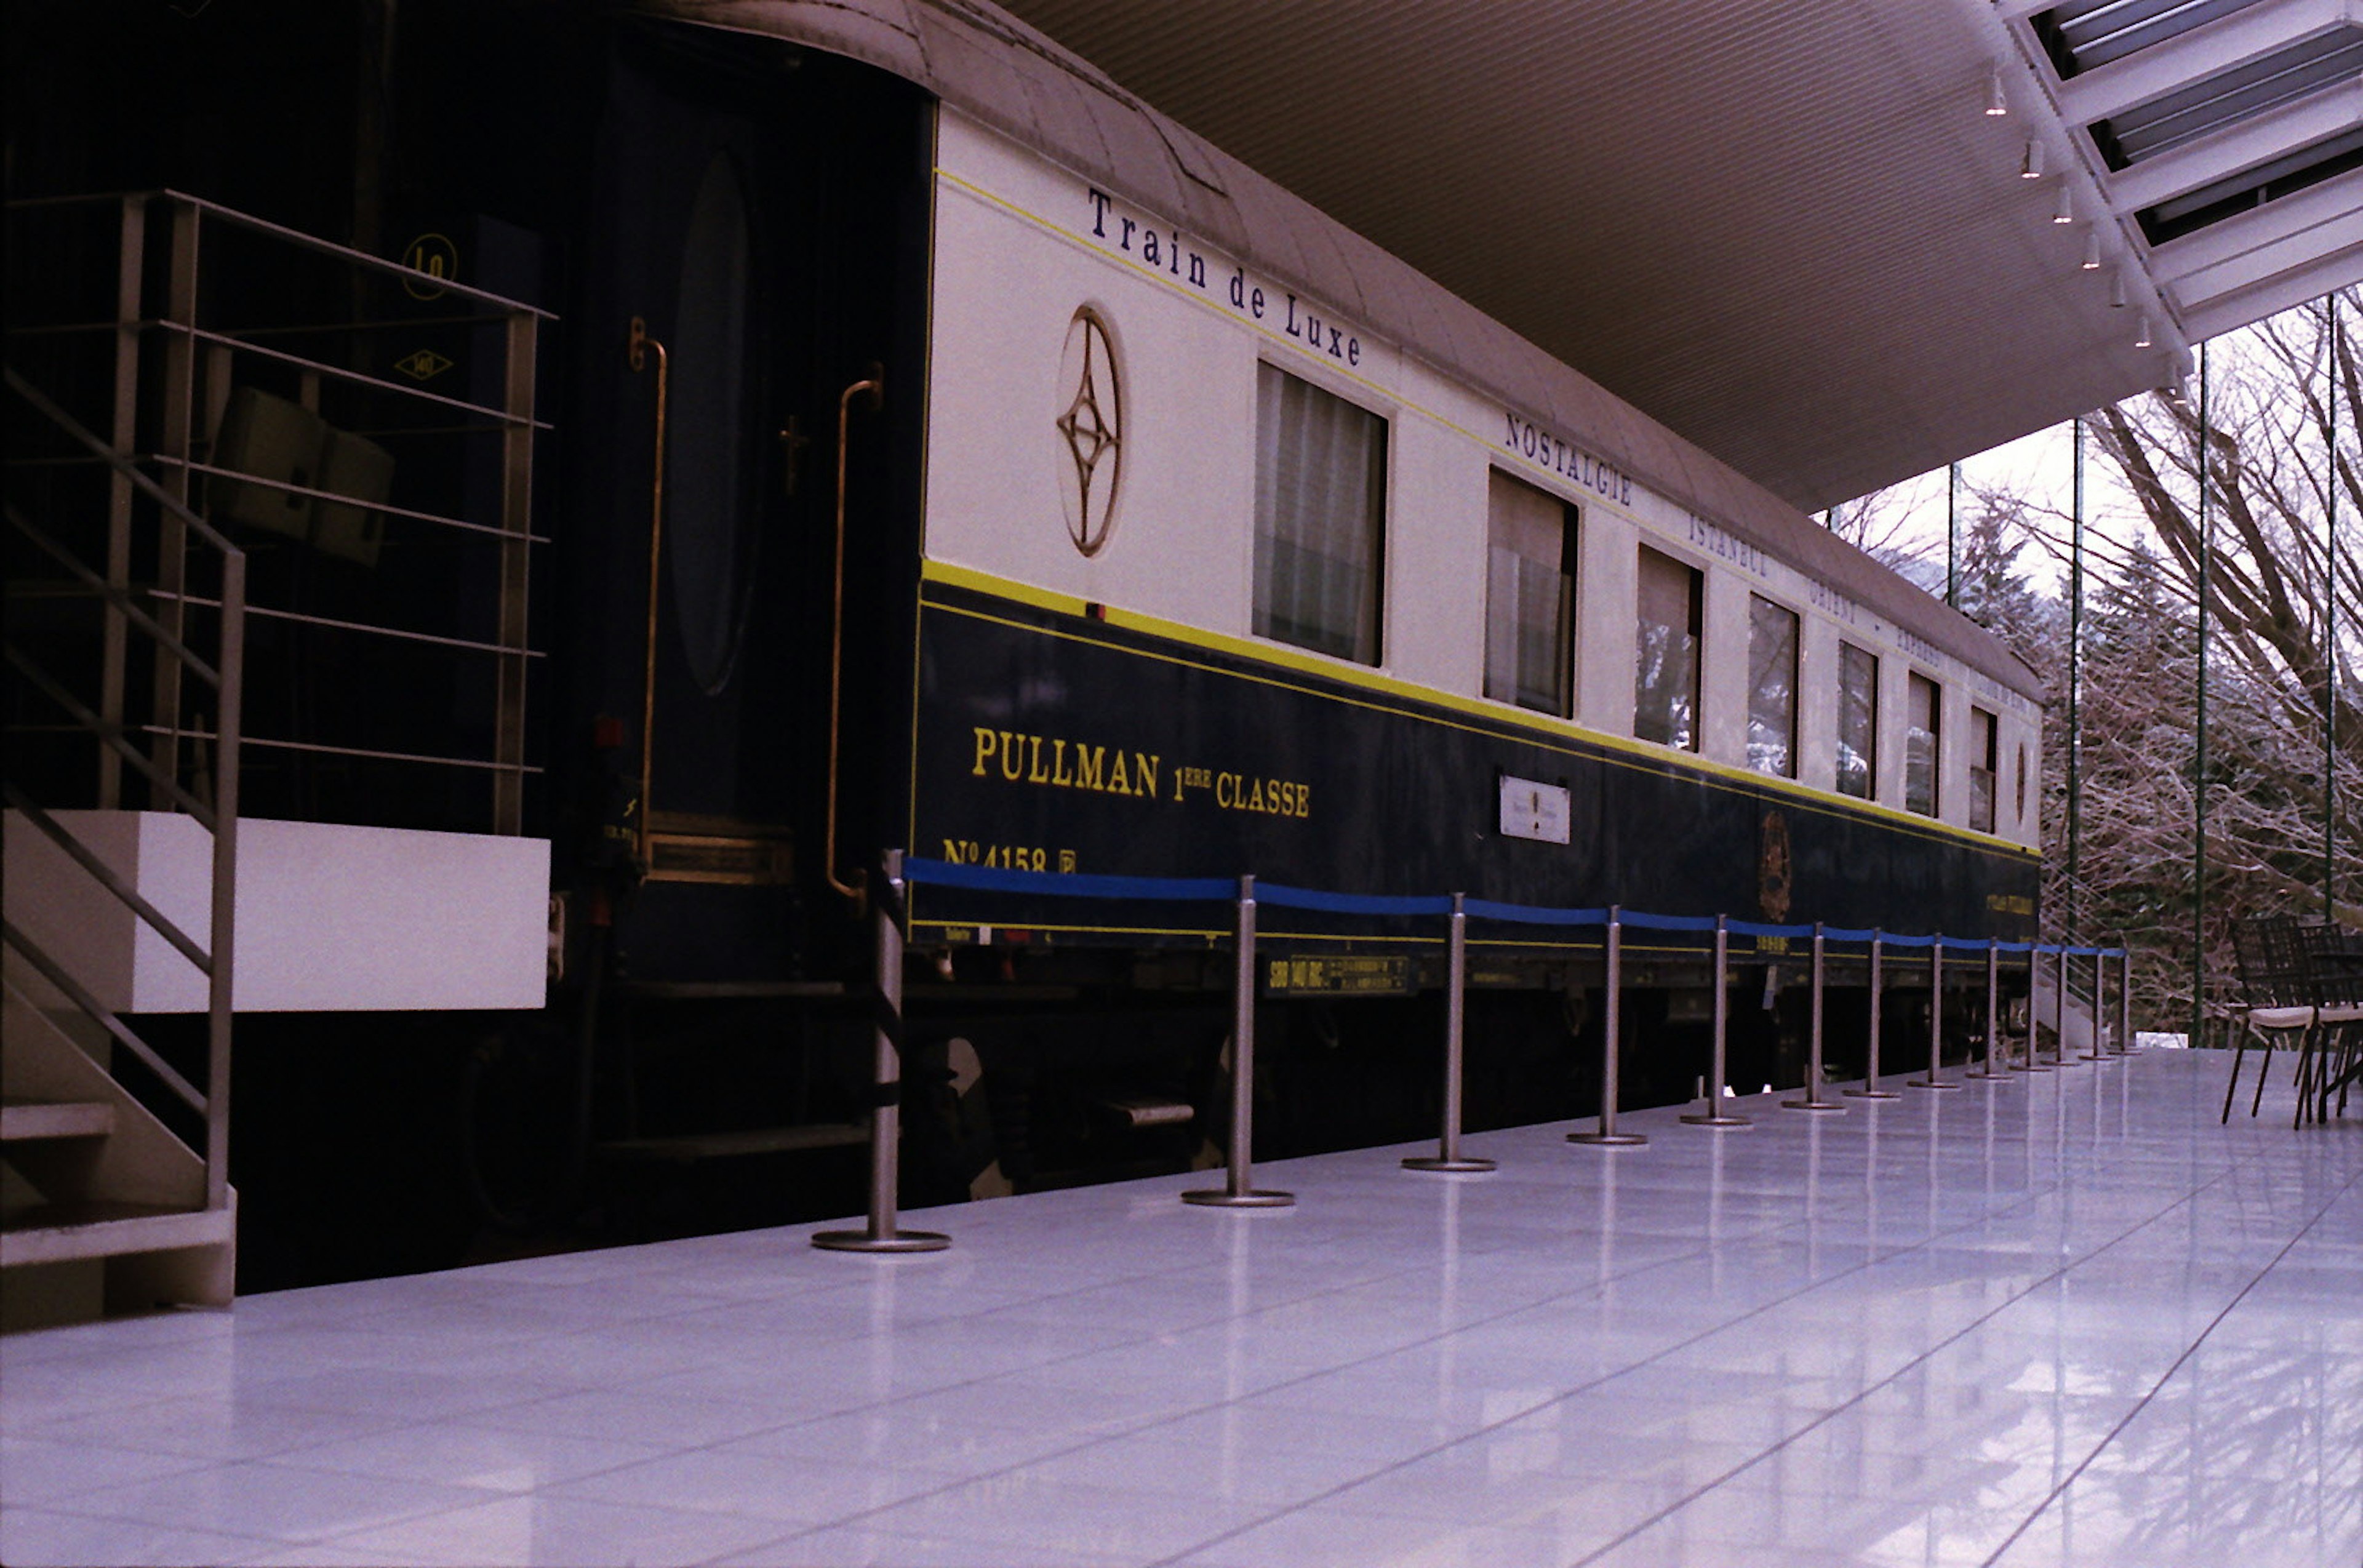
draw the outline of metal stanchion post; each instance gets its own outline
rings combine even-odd
[[[902,873],[903,851],[887,851],[875,898],[876,1006],[871,1118],[871,1186],[868,1219],[864,1230],[826,1230],[813,1235],[812,1244],[824,1250],[875,1253],[906,1253],[939,1251],[950,1246],[945,1234],[897,1229],[900,1080],[905,884]]]
[[[1239,880],[1235,962],[1231,1118],[1226,1186],[1220,1189],[1193,1189],[1182,1193],[1183,1202],[1201,1207],[1259,1208],[1290,1207],[1296,1201],[1291,1193],[1254,1189],[1251,1170],[1255,1028],[1256,905],[1253,876],[1244,874]]]
[[[1632,1146],[1647,1143],[1646,1136],[1615,1131],[1617,1106],[1621,1034],[1621,906],[1612,906],[1608,908],[1604,940],[1606,973],[1601,1102],[1598,1129],[1592,1133],[1568,1133],[1567,1141],[1604,1146]]]
[[[2117,1039],[2128,1054],[2134,1051],[2134,945],[2127,941],[2124,951],[2117,958]]]
[[[1961,1084],[1943,1079],[1941,1073],[1942,990],[1944,941],[1940,933],[1931,937],[1931,1003],[1929,1027],[1928,1067],[1925,1077],[1907,1081],[1907,1086],[1936,1090],[1954,1090],[1962,1087]]]
[[[1997,940],[1990,938],[1986,945],[1986,1006],[1984,1024],[1985,1055],[1982,1066],[1964,1073],[1964,1078],[1983,1081],[1998,1080],[2007,1075],[1997,1064],[2000,1025],[1999,995],[1999,952]]]
[[[1846,1096],[1873,1100],[1890,1100],[1902,1098],[1898,1092],[1880,1088],[1878,1082],[1880,1075],[1880,1045],[1883,968],[1883,933],[1874,929],[1869,939],[1869,1020],[1865,1080],[1862,1088],[1841,1091]]]
[[[1707,1087],[1706,1112],[1682,1115],[1682,1123],[1716,1128],[1751,1127],[1751,1119],[1724,1109],[1727,1066],[1726,1053],[1728,1013],[1728,939],[1727,916],[1717,914],[1714,943],[1713,1030],[1711,1073]]]
[[[2028,947],[2027,970],[2028,991],[2027,999],[2025,1058],[2024,1063],[2015,1065],[2014,1070],[2031,1073],[2048,1073],[2052,1068],[2041,1061],[2039,1051],[2040,1031],[2036,993],[2039,964],[2038,943],[2030,940]]]
[[[1462,1156],[1459,1146],[1463,1105],[1466,951],[1466,921],[1463,895],[1455,893],[1448,922],[1447,1006],[1442,1123],[1437,1156],[1408,1157],[1401,1162],[1407,1170],[1455,1173],[1491,1172],[1498,1163],[1490,1158]]]
[[[2054,971],[2055,993],[2054,1025],[2055,1038],[2055,1065],[2064,1066],[2073,1060],[2067,1051],[2068,987],[2069,957],[2067,941],[2058,945]]]
[[[1805,1098],[1781,1101],[1782,1107],[1812,1111],[1843,1111],[1842,1103],[1823,1098],[1824,1058],[1824,1022],[1825,982],[1825,951],[1824,924],[1818,921],[1814,924],[1811,961],[1809,1056]]]
[[[2105,1044],[2106,1029],[2102,1013],[2104,992],[2104,964],[2099,950],[2095,948],[2092,954],[2092,990],[2090,1004],[2090,1037],[2086,1051],[2080,1054],[2082,1060],[2096,1062],[2107,1061],[2110,1055]]]

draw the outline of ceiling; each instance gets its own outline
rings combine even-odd
[[[1197,0],[1186,6],[1081,0],[1002,0],[1003,5],[1226,151],[1262,171],[1796,506],[1814,511],[2187,374],[2190,344],[2363,278],[2363,0]]]

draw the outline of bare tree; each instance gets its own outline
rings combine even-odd
[[[2172,1028],[2190,1018],[2193,915],[2203,887],[2208,974],[2230,973],[2232,923],[2264,911],[2319,917],[2328,901],[2342,922],[2363,925],[2363,493],[2357,453],[2357,334],[2363,332],[2363,291],[2348,290],[2335,313],[2327,297],[2210,345],[2205,417],[2207,505],[2200,506],[2202,413],[2195,395],[2149,396],[2100,411],[2087,422],[2107,490],[2126,499],[2122,517],[2088,529],[2074,822],[2080,885],[2069,887],[2068,611],[2058,596],[2027,592],[2010,568],[2024,539],[2067,559],[2071,520],[2058,504],[1999,488],[1976,492],[1980,511],[1966,541],[1963,603],[2049,680],[2047,925],[2078,939],[2127,937],[2136,953],[2138,1011],[2145,1022]],[[2204,767],[2199,751],[2202,574],[2206,601]],[[2204,856],[2196,833],[2202,781],[2206,813]],[[2335,497],[2340,529],[2335,548],[2328,529]]]

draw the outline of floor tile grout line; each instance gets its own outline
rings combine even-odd
[[[1833,1281],[1921,1250],[1939,1240],[1973,1229],[2036,1202],[2057,1189],[2053,1186],[2018,1195],[2010,1202],[1986,1211],[1956,1226],[1949,1227],[1910,1243],[1901,1243],[1877,1256],[1867,1258],[1845,1270],[1813,1282],[1785,1295],[1758,1304],[1746,1312],[1710,1327],[1685,1340],[1652,1353],[1650,1356],[1562,1393],[1533,1407],[1537,1409],[1589,1390],[1644,1366],[1803,1296]],[[1629,1282],[1657,1269],[1690,1262],[1707,1255],[1714,1243],[1704,1243],[1692,1251],[1650,1262],[1581,1290],[1571,1290],[1524,1303],[1486,1317],[1470,1319],[1448,1329],[1441,1329],[1409,1342],[1372,1352],[1339,1364],[1306,1372],[1267,1385],[1254,1391],[1257,1396],[1266,1395],[1428,1345],[1474,1328],[1480,1328],[1535,1308],[1582,1296],[1603,1294],[1609,1284]],[[800,1529],[780,1538],[782,1542],[825,1529],[840,1528],[885,1511],[978,1481],[994,1478],[1050,1460],[1065,1458],[1109,1441],[1138,1436],[1156,1429],[1217,1411],[1237,1401],[1226,1399],[1219,1402],[1157,1417],[1117,1431],[1102,1434],[1062,1449],[1056,1449],[997,1469],[982,1472],[901,1499]],[[1750,1236],[1773,1237],[1814,1222],[1808,1214],[1765,1226]],[[1492,1429],[1489,1425],[1397,1463],[1414,1462]],[[1375,1278],[1326,1290],[1284,1305],[1299,1305],[1304,1301],[1379,1282]],[[1102,1347],[1097,1351],[1082,1351],[1076,1357],[1059,1358],[1041,1365],[1056,1365],[1067,1360],[1084,1359],[1090,1355],[1122,1347]],[[1200,1543],[1187,1550],[1198,1551],[1229,1538],[1228,1533]],[[1197,1327],[1210,1327],[1237,1319],[1227,1317],[1213,1319]],[[1406,1268],[1378,1278],[1399,1278],[1416,1270]],[[1256,1523],[1269,1522],[1294,1510],[1285,1509]],[[1155,1336],[1144,1336],[1133,1345],[1150,1343]],[[1315,1498],[1295,1506],[1300,1507],[1320,1499]],[[901,1398],[923,1396],[913,1395],[884,1403],[899,1403]],[[1553,1127],[1556,1123],[1540,1123],[1534,1127]],[[810,1424],[801,1421],[788,1426]],[[976,1382],[992,1381],[990,1377]],[[1239,1529],[1255,1528],[1253,1524]]]
[[[1151,1568],[1164,1568],[1252,1529],[1317,1505],[1390,1473],[1436,1456],[1478,1438],[1484,1437],[1552,1405],[1563,1404],[1710,1337],[1739,1325],[1766,1311],[1808,1295],[1835,1281],[1873,1266],[1870,1259],[1841,1272],[1808,1284],[1787,1296],[1763,1305],[1618,1371],[1561,1393],[1527,1410],[1477,1428],[1447,1443],[1393,1463],[1275,1512],[1263,1518],[1212,1537],[1158,1562]],[[2028,1293],[2022,1292],[1905,1364],[1856,1398],[1822,1414],[1753,1458],[1733,1469],[1578,1560],[1578,1565],[1593,1561],[1732,1478],[1775,1454],[1794,1440],[1857,1404],[1940,1350],[2024,1297]],[[2081,1262],[2114,1245],[2126,1235],[2150,1225],[2197,1195],[2191,1193],[2077,1261]],[[1951,1235],[2015,1208],[2034,1203],[2037,1195],[2030,1194],[2024,1199],[1970,1223],[1937,1234]],[[1925,1241],[1901,1248],[1878,1262],[1888,1262],[1928,1245]],[[2028,1288],[2038,1289],[2057,1273]],[[2226,1173],[2213,1179],[2220,1182]]]
[[[1638,1362],[1558,1396],[1561,1399],[1570,1397],[1648,1364],[1665,1355],[1670,1354],[1821,1287],[1828,1283],[1878,1263],[1886,1262],[1929,1246],[1938,1240],[1986,1224],[2030,1205],[2058,1191],[2067,1180],[2067,1173],[2054,1170],[2050,1183],[2040,1189],[2030,1189],[1964,1223],[1937,1231],[1909,1243],[1901,1243],[1837,1274],[1830,1275],[1781,1297],[1762,1303],[1736,1318],[1728,1319]],[[1588,1286],[1581,1290],[1561,1292],[1521,1304],[1488,1317],[1471,1320],[1406,1343],[1374,1351],[1340,1365],[1320,1369],[1281,1381],[1256,1391],[1259,1395],[1270,1393],[1408,1351],[1433,1344],[1445,1338],[1541,1307],[1583,1296],[1603,1294],[1610,1285],[1637,1279],[1657,1269],[1691,1262],[1712,1251],[1712,1242],[1688,1251],[1644,1264]],[[801,1527],[778,1539],[782,1541],[824,1529],[842,1527],[895,1507],[980,1480],[1009,1473],[1031,1465],[1081,1452],[1105,1442],[1132,1437],[1222,1408],[1233,1401],[1226,1400],[1221,1403],[1155,1418],[1121,1430],[1098,1435],[1068,1448],[1036,1455],[1000,1469],[949,1480],[944,1485],[914,1493],[909,1496],[829,1520]],[[846,1410],[835,1411],[750,1433],[675,1450],[671,1457],[693,1452],[706,1452],[755,1437],[763,1436],[865,1409],[877,1409],[886,1406],[975,1386],[1008,1375],[1004,1371],[930,1390],[919,1390],[865,1407],[855,1407]],[[1249,1316],[1318,1300],[1324,1296],[1365,1287],[1421,1272],[1421,1268],[1408,1266],[1403,1269],[1371,1274],[1255,1308]],[[1026,1370],[1033,1371],[1117,1349],[1135,1348],[1152,1342],[1159,1335],[1143,1335],[1139,1339],[1112,1346],[1102,1346],[1076,1352],[1073,1356],[1053,1358]],[[1815,1217],[1805,1215],[1761,1226],[1747,1234],[1748,1239],[1771,1239],[1812,1223]],[[1102,1281],[1093,1284],[1078,1285],[1074,1289],[1031,1298],[1028,1302],[1005,1304],[1011,1306],[1037,1304],[1106,1288],[1112,1284],[1124,1282]],[[653,1461],[643,1459],[570,1479],[570,1484],[590,1480]],[[1190,1273],[1204,1267],[1203,1263],[1193,1263],[1170,1269],[1153,1270],[1146,1276],[1129,1276],[1133,1279]],[[1196,1329],[1237,1320],[1228,1316],[1211,1318],[1192,1327]],[[547,1401],[524,1401],[516,1406],[495,1407],[494,1410],[515,1409]],[[738,1304],[725,1303],[720,1307],[700,1307],[692,1310],[698,1312],[720,1309]],[[2025,1108],[2031,1116],[2036,1107],[2030,1096]],[[554,1337],[564,1338],[590,1330],[569,1330],[567,1334]],[[1481,1435],[1481,1431],[1453,1440],[1454,1443],[1466,1440],[1470,1436]],[[1453,1444],[1448,1443],[1429,1452],[1440,1452]],[[1540,1123],[1533,1127],[1550,1128],[1555,1123]],[[1412,1462],[1424,1456],[1414,1456],[1403,1462]],[[468,1507],[481,1506],[476,1503],[459,1506]],[[727,1517],[739,1518],[754,1517],[733,1514]],[[427,1422],[419,1424],[430,1426],[438,1423]],[[274,1462],[270,1456],[259,1456]],[[1273,1518],[1284,1517],[1285,1510]],[[1553,1187],[1564,1184],[1551,1182]]]
[[[2032,1510],[1984,1562],[1980,1568],[1991,1568],[2043,1514],[2053,1507],[2107,1448],[2158,1396],[2221,1324],[2321,1221],[2323,1218],[2363,1183],[2363,1173],[2357,1173],[2309,1219],[2250,1280],[2216,1313],[2149,1389],[2051,1492]]]

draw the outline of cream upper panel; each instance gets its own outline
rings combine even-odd
[[[1587,451],[1580,438],[1482,396],[1374,337],[1348,313],[1301,296],[1178,225],[1099,193],[1082,179],[947,109],[939,114],[926,537],[929,558],[1232,637],[1251,638],[1256,373],[1264,360],[1387,417],[1389,450],[1381,670],[1392,676],[1466,696],[1481,695],[1488,466],[1576,503],[1582,514],[1575,680],[1577,726],[1614,737],[1632,734],[1632,551],[1645,542],[1705,571],[1710,586],[1703,755],[1726,764],[1744,760],[1747,594],[1761,594],[1799,612],[1807,652],[1801,680],[1802,782],[1828,785],[1820,685],[1836,679],[1833,633],[1879,652],[1882,668],[1880,799],[1900,797],[1901,675],[1907,663],[2004,715],[2032,724],[2035,706],[1805,573],[1647,489]],[[1106,322],[1119,364],[1121,492],[1104,543],[1088,556],[1071,539],[1061,491],[1075,462],[1058,421],[1075,400],[1060,364],[1071,321],[1088,305]]]

